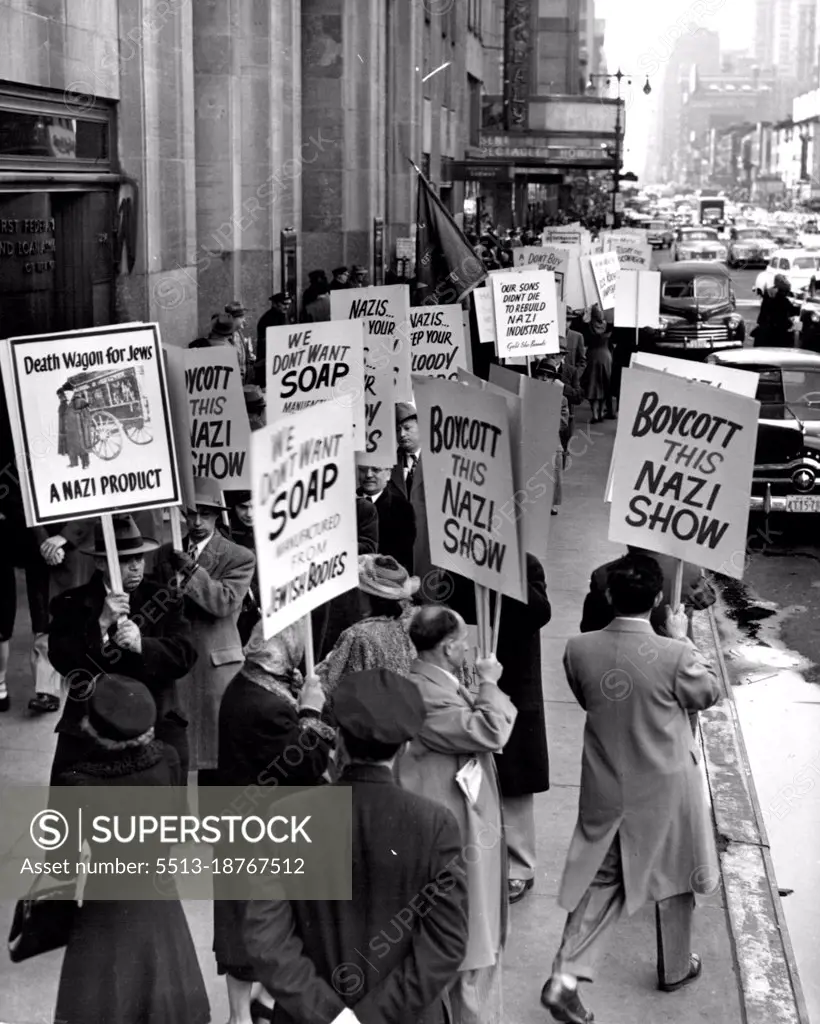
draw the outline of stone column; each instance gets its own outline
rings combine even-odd
[[[386,250],[389,264],[394,256],[396,237],[409,237],[416,218],[416,174],[409,162],[408,157],[420,165],[421,158],[422,106],[422,85],[424,12],[422,4],[416,0],[386,0],[386,18],[388,23],[387,84],[388,108],[387,134],[388,180]]]

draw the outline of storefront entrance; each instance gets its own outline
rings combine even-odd
[[[109,190],[94,191],[20,192],[0,194],[0,337],[42,333],[102,325],[112,322],[114,295],[113,244],[113,193]]]

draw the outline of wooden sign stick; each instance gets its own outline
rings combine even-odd
[[[675,574],[672,592],[672,603],[671,605],[673,613],[676,613],[681,604],[682,592],[683,568],[683,560],[679,559],[676,562]]]
[[[502,602],[502,596],[500,592],[495,592],[495,605],[493,621],[492,644],[491,650],[492,656],[496,657],[498,642]]]
[[[483,586],[475,582],[476,624],[477,628],[478,646],[479,656],[483,658],[485,649],[485,632]]]
[[[123,588],[118,550],[117,549],[113,520],[111,513],[104,513],[100,516],[102,527],[109,573],[110,585],[113,592],[119,594],[123,594]]]
[[[181,526],[181,510],[177,505],[169,508],[170,525],[171,531],[172,546],[175,551],[180,552],[184,551],[183,546]]]
[[[305,662],[306,678],[310,678],[315,675],[314,652],[314,643],[312,625],[312,618],[309,612],[305,617]]]

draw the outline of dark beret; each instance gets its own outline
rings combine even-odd
[[[386,669],[374,669],[352,673],[342,678],[334,692],[333,709],[337,723],[343,731],[360,740],[399,745],[415,737],[422,727],[425,717],[424,702],[415,684],[404,677]]]

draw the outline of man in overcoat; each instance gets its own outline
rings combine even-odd
[[[221,503],[216,485],[204,479],[195,479],[195,507],[186,511],[188,530],[184,552],[177,552],[168,544],[159,553],[158,576],[183,594],[185,616],[191,624],[193,644],[197,653],[197,661],[189,675],[182,681],[181,692],[189,723],[190,769],[200,772],[199,783],[207,786],[217,765],[218,712],[223,693],[242,665],[244,658],[237,622],[253,578],[256,560],[253,552],[223,537],[216,528],[217,518],[226,508]]]
[[[430,558],[429,535],[426,510],[421,445],[418,418],[415,406],[409,403],[396,403],[396,430],[398,442],[397,461],[392,471],[389,487],[411,503],[415,516],[416,533],[413,549],[413,565],[410,571],[422,580],[421,596],[430,601],[435,585],[431,587],[430,573],[435,571]]]
[[[112,591],[101,524],[96,524],[93,543],[81,550],[95,569],[89,581],[54,598],[51,608],[52,620],[48,636],[48,659],[64,678],[69,695],[56,730],[58,738],[52,769],[52,780],[87,755],[92,744],[80,726],[99,676],[113,672],[146,684],[157,706],[155,736],[176,750],[180,764],[187,771],[188,753],[186,726],[177,691],[177,682],[191,670],[196,659],[189,625],[183,614],[180,597],[144,575],[145,555],[160,547],[157,541],[143,536],[130,514],[114,517],[114,531],[124,592]]]
[[[413,554],[416,535],[415,513],[411,504],[397,489],[388,486],[392,469],[360,464],[357,468],[360,495],[375,507],[378,518],[378,553],[392,557],[412,575],[413,571]]]
[[[262,984],[275,999],[273,1022],[311,1024],[404,1024],[408,1021],[441,1024],[447,1020],[447,992],[467,948],[467,892],[460,860],[462,841],[454,816],[440,804],[397,788],[392,775],[393,760],[403,743],[417,735],[426,715],[422,699],[412,682],[384,669],[355,673],[342,679],[334,693],[334,714],[338,727],[338,746],[346,765],[338,785],[352,788],[352,890],[356,897],[349,901],[271,901],[269,895],[249,902],[245,922],[245,945]]]
[[[516,717],[515,705],[497,686],[503,668],[494,656],[475,662],[480,686],[477,695],[470,693],[458,679],[468,651],[468,629],[462,617],[445,606],[426,605],[417,610],[408,632],[419,656],[411,668],[411,677],[423,698],[427,716],[421,730],[400,757],[395,771],[401,787],[442,803],[457,817],[461,830],[470,906],[468,947],[451,994],[454,1024],[501,1024],[501,953],[506,937],[507,907],[507,857],[502,825],[501,802],[493,754],[501,750],[510,737]]]
[[[562,940],[541,999],[557,1021],[585,1024],[593,1019],[578,997],[577,981],[592,981],[608,935],[624,909],[631,916],[649,899],[656,902],[659,989],[673,992],[700,976],[701,959],[691,952],[691,927],[695,892],[713,892],[719,876],[711,818],[687,714],[713,706],[721,696],[717,679],[687,635],[685,612],[667,610],[667,637],[658,637],[649,621],[652,610],[662,602],[663,576],[656,560],[633,554],[610,573],[608,591],[617,616],[605,629],[569,639],[563,661],[570,688],[586,712],[579,813],[560,888],[559,905],[569,912]]]

